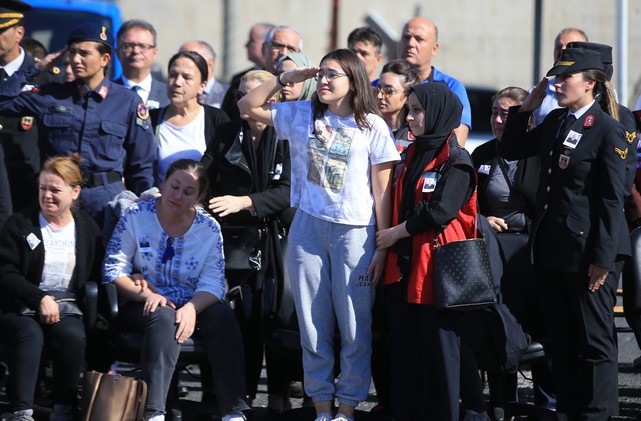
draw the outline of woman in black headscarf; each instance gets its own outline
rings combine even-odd
[[[477,214],[475,189],[476,177],[471,158],[466,150],[459,147],[453,130],[460,125],[462,104],[446,85],[439,83],[426,83],[411,88],[407,121],[416,141],[406,149],[405,165],[394,187],[393,227],[377,232],[377,247],[382,248],[390,247],[385,274],[386,293],[390,298],[392,363],[392,394],[394,417],[405,420],[458,420],[459,405],[460,337],[460,315],[454,312],[436,311],[434,307],[432,254],[436,235],[441,244],[474,237],[474,222]]]

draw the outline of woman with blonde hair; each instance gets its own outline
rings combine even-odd
[[[263,345],[261,300],[263,280],[267,276],[282,276],[282,262],[279,240],[280,231],[277,218],[281,212],[289,207],[290,183],[290,171],[289,148],[287,142],[278,140],[274,129],[242,113],[240,119],[218,126],[216,135],[201,162],[207,168],[211,184],[208,207],[221,224],[226,256],[226,278],[230,288],[238,286],[247,287],[243,301],[253,303],[250,317],[242,325],[246,359],[246,376],[247,392],[250,397],[255,397],[263,360]],[[241,79],[238,91],[240,98],[266,81],[274,79],[274,75],[261,69],[247,72]],[[250,257],[243,250],[234,247],[233,238],[240,235],[247,235],[256,240]],[[241,263],[231,257],[239,253],[247,258]],[[277,94],[269,100],[275,102]]]
[[[15,214],[8,219],[0,240],[0,303],[0,334],[9,347],[9,396],[13,420],[33,421],[34,397],[39,371],[39,363],[44,346],[53,362],[53,413],[51,419],[55,421],[71,421],[76,401],[76,392],[85,357],[86,335],[82,318],[83,304],[83,287],[87,281],[99,279],[99,270],[103,247],[99,228],[90,216],[77,208],[83,177],[79,167],[80,155],[67,157],[54,157],[44,162],[39,178],[39,209]],[[71,303],[64,312],[59,303],[62,298]]]

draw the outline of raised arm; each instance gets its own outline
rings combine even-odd
[[[318,71],[319,67],[303,67],[284,72],[277,77],[266,81],[249,92],[238,102],[238,107],[240,111],[241,115],[246,115],[257,121],[270,126],[273,126],[272,116],[269,101],[278,90],[290,83],[299,83],[313,77]]]

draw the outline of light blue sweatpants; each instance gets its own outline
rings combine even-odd
[[[315,401],[333,400],[335,396],[340,403],[355,406],[367,397],[370,383],[371,371],[371,309],[375,294],[367,270],[375,249],[375,226],[356,226],[333,223],[317,218],[298,210],[290,230],[287,261],[300,329],[303,358],[305,391]],[[334,384],[334,332],[336,321],[340,332],[341,343],[340,354],[340,376]]]

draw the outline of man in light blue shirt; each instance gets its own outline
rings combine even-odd
[[[424,17],[415,17],[408,21],[403,28],[402,37],[399,44],[399,58],[403,59],[414,67],[420,79],[426,82],[444,82],[458,97],[463,105],[463,110],[461,118],[461,124],[455,131],[459,144],[464,147],[471,125],[471,108],[465,87],[460,81],[440,71],[432,66],[432,59],[437,53],[439,48],[438,39],[438,29],[434,23]]]

